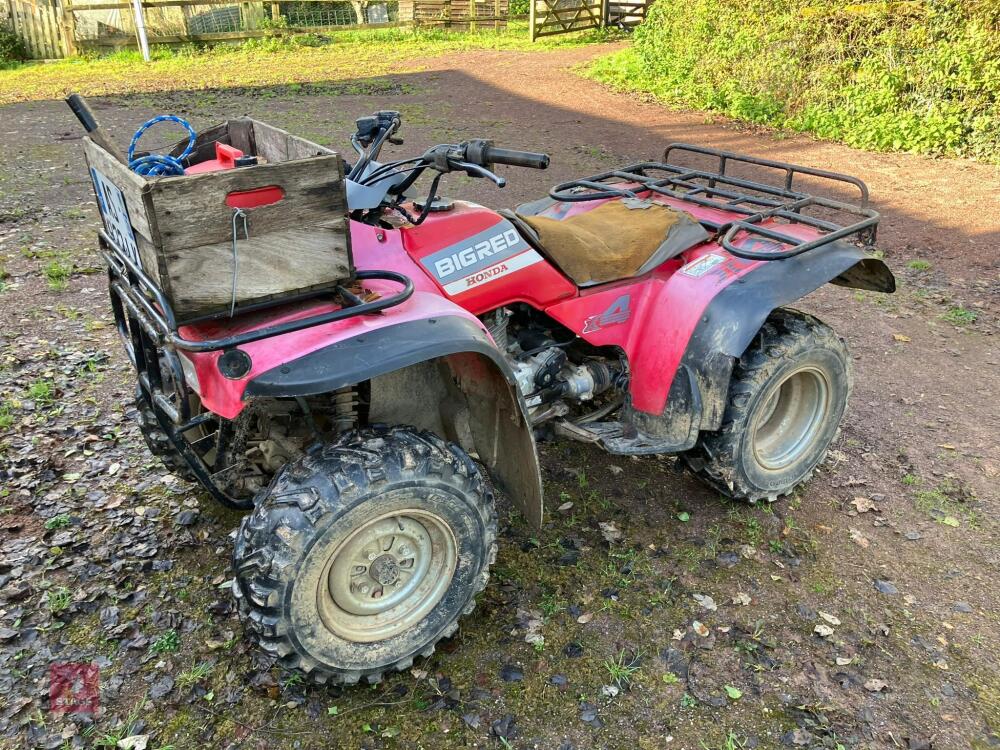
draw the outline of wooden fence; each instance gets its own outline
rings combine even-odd
[[[65,12],[60,0],[7,0],[7,8],[9,17],[14,29],[23,40],[29,56],[36,59],[47,59],[64,57],[76,53],[75,36],[72,26],[72,17]]]
[[[334,32],[339,30],[380,28],[396,26],[441,26],[460,29],[477,28],[499,28],[507,22],[508,0],[307,0],[242,2],[238,0],[142,0],[143,16],[149,44],[207,43],[309,32]],[[68,56],[92,49],[137,47],[133,4],[124,0],[93,1],[53,0],[5,0],[15,29],[24,40],[30,56],[36,59],[48,59]]]

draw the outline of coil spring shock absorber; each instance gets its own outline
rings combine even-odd
[[[333,392],[334,406],[334,418],[337,434],[342,434],[359,426],[359,410],[360,398],[357,386],[348,386],[337,390]]]

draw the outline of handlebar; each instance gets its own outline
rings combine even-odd
[[[491,140],[475,139],[459,145],[459,149],[463,152],[463,160],[477,164],[484,167],[488,167],[494,164],[501,164],[538,169],[545,169],[549,164],[549,156],[544,154],[494,147]]]
[[[500,164],[544,170],[549,166],[550,159],[547,154],[528,152],[488,146],[484,150],[485,159],[487,163]]]

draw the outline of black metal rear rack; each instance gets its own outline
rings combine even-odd
[[[576,202],[621,197],[640,198],[642,193],[654,193],[707,208],[740,214],[746,218],[719,222],[702,218],[701,223],[720,234],[720,244],[733,255],[754,260],[777,260],[796,256],[838,240],[852,237],[867,248],[874,244],[880,214],[869,207],[869,192],[864,182],[848,175],[676,142],[665,149],[663,162],[642,162],[586,178],[559,184],[550,190],[550,197],[557,201]],[[796,178],[802,175],[853,187],[860,194],[857,204],[811,195],[797,188]],[[782,181],[764,182],[737,177],[727,171],[733,164],[774,169],[783,173]],[[719,160],[715,172],[669,163],[673,152],[710,156]],[[775,218],[790,224],[801,224],[825,232],[821,237],[807,241],[761,223]],[[769,241],[770,249],[756,250],[737,246],[734,241],[741,231],[745,237],[756,237]],[[808,208],[818,208],[837,215],[847,215],[852,219],[844,224],[803,213]],[[634,183],[633,187],[623,187],[619,183]],[[788,249],[774,249],[774,242]]]

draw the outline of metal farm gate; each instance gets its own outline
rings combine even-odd
[[[645,19],[648,6],[652,0],[530,0],[530,35],[532,41],[541,37],[605,27],[630,28],[636,26]]]

